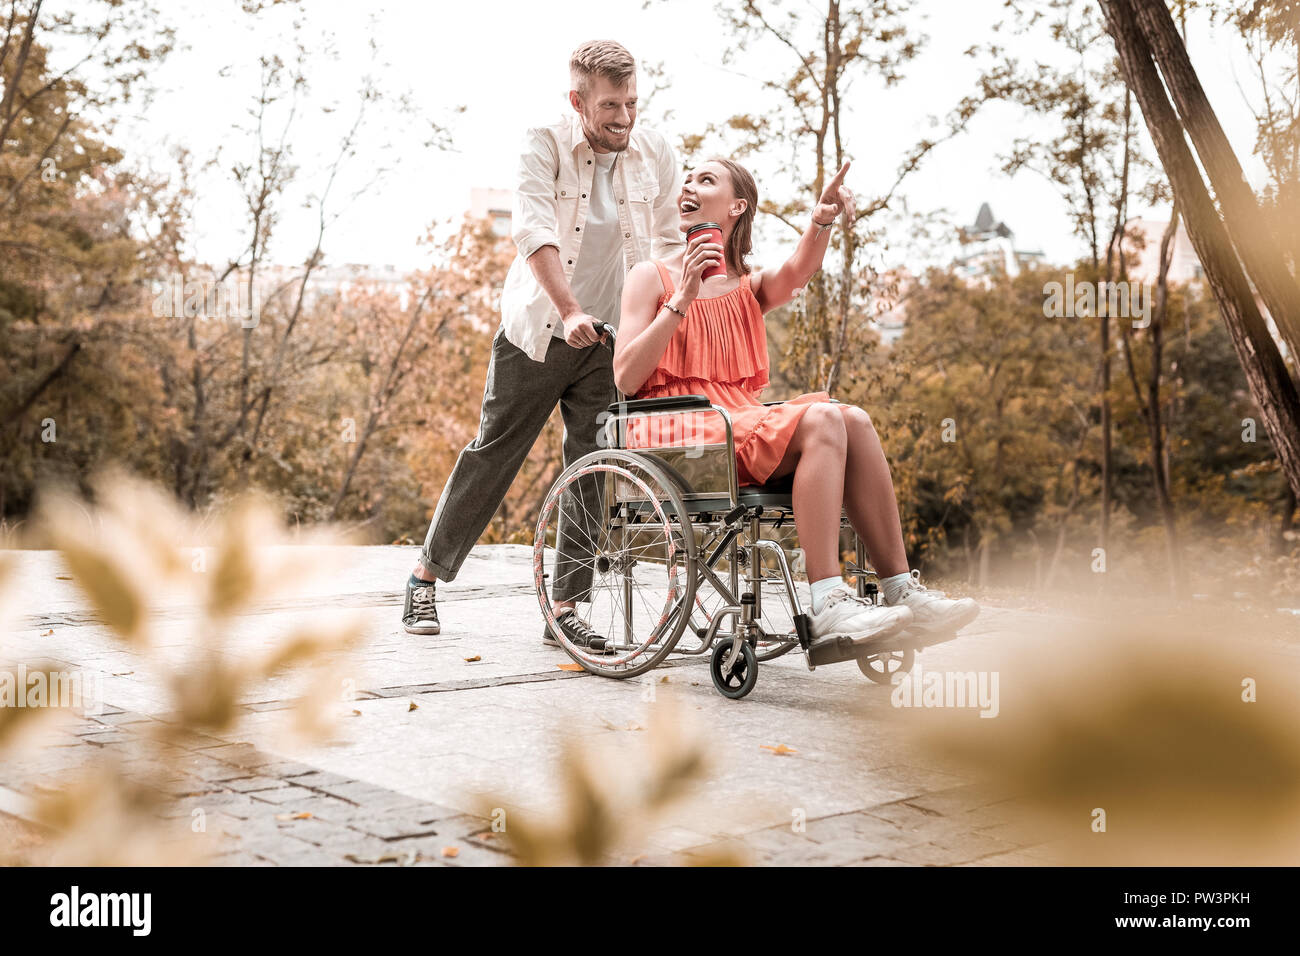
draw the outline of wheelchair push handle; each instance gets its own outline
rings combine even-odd
[[[616,336],[614,328],[606,322],[598,322],[592,326],[599,335],[607,335],[609,338],[609,342],[612,348]]]

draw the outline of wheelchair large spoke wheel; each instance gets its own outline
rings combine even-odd
[[[912,648],[887,650],[876,653],[865,653],[857,659],[858,665],[863,674],[875,683],[887,685],[892,683],[894,676],[908,673],[912,668],[915,658],[915,652]]]
[[[671,652],[686,625],[695,588],[694,533],[676,484],[646,455],[614,449],[590,453],[567,467],[551,488],[541,509],[534,541],[534,577],[539,606],[551,632],[572,658],[593,674],[617,678],[632,678],[654,667]],[[556,625],[551,600],[576,600],[576,616],[607,642],[604,653],[574,645]]]
[[[729,671],[724,672],[724,665],[732,650],[732,641],[721,641],[715,645],[711,653],[710,664],[711,676],[715,687],[723,696],[733,699],[743,698],[752,690],[756,683],[758,672],[758,664],[754,650],[748,642],[742,642],[739,655]]]

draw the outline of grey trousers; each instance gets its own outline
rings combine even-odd
[[[563,458],[566,465],[598,448],[598,417],[615,398],[611,351],[607,344],[575,349],[557,337],[551,339],[544,364],[537,363],[508,341],[500,328],[493,340],[477,436],[462,450],[440,496],[422,551],[422,563],[441,580],[451,581],[492,518],[558,402],[564,423]],[[573,556],[591,553],[592,541],[599,528],[600,488],[593,477],[587,476],[575,488],[584,507],[576,508],[573,493],[563,499],[553,597],[557,600],[585,600],[591,585],[591,563],[577,563]]]

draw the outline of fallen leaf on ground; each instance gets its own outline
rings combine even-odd
[[[773,755],[781,756],[798,753],[798,751],[783,744],[775,746],[769,745],[761,745],[759,749],[767,749],[771,751]]]
[[[408,708],[408,712],[413,711],[418,709],[418,705],[413,701],[411,701]]]
[[[567,671],[583,671],[584,669],[582,665],[575,662],[570,662],[557,665],[559,669]]]
[[[397,863],[402,866],[409,866],[423,858],[417,851],[411,850],[404,853],[389,853],[373,857],[363,857],[348,853],[344,858],[354,863],[367,864]]]
[[[631,731],[640,731],[645,729],[634,721],[630,721],[624,726],[618,726],[605,718],[598,715],[598,718],[607,729],[616,731],[620,730]]]
[[[361,716],[362,712],[357,709],[352,709],[350,716]]]
[[[454,858],[459,856],[459,848],[454,846],[442,847],[441,854],[442,856],[448,858]]]
[[[51,636],[54,634],[54,630],[51,628],[42,634],[41,636]]]
[[[477,662],[481,660],[481,655],[475,655],[471,657],[464,658],[465,662]]]
[[[313,818],[313,814],[309,812],[300,812],[298,813],[284,813],[275,815],[277,820],[289,820],[308,819]]]
[[[486,831],[474,835],[474,838],[482,841],[490,841],[496,839],[496,834],[491,831]]]

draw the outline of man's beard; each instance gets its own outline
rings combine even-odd
[[[588,124],[585,131],[592,144],[610,152],[620,152],[626,150],[630,142],[630,136],[632,124],[629,124],[626,133],[621,137],[616,138],[602,126],[593,128]]]

